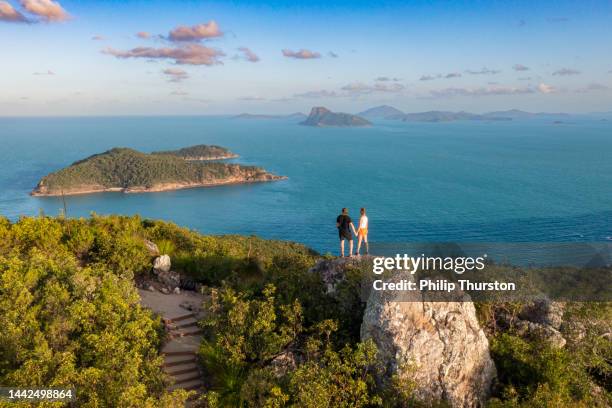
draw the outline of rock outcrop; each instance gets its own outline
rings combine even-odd
[[[153,267],[154,273],[166,272],[170,271],[171,267],[171,260],[169,256],[167,255],[162,255],[154,259]]]
[[[426,403],[442,401],[453,407],[479,407],[485,404],[496,370],[489,353],[489,343],[477,320],[473,303],[469,301],[461,302],[430,302],[416,299],[409,302],[396,302],[384,292],[372,291],[368,300],[361,329],[362,340],[371,338],[377,344],[382,361],[385,366],[387,376],[397,374],[402,378],[409,378],[416,384],[415,397]]]
[[[303,125],[319,127],[355,127],[370,126],[371,124],[369,121],[358,116],[345,113],[335,113],[323,107],[313,107],[307,119],[299,124]]]

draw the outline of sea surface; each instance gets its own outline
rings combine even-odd
[[[122,117],[118,118],[0,118],[0,214],[14,221],[23,215],[58,214],[63,205],[61,199],[28,196],[42,176],[88,156],[118,146],[134,148],[145,152],[178,148],[198,144],[219,144],[241,155],[237,162],[261,166],[272,172],[290,177],[285,181],[140,194],[111,193],[66,197],[68,217],[87,217],[92,211],[101,214],[139,214],[144,217],[165,219],[207,234],[245,234],[301,242],[323,253],[336,251],[337,233],[334,220],[342,207],[348,207],[356,222],[360,207],[368,207],[371,242],[607,242],[612,240],[612,123],[593,119],[574,119],[570,123],[554,124],[549,120],[494,122],[408,123],[392,121],[377,122],[372,128],[314,128],[279,119],[234,119],[227,117]]]

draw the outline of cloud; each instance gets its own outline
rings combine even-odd
[[[245,101],[263,101],[267,99],[263,97],[253,96],[246,96],[248,97],[244,97],[238,98],[238,100]]]
[[[321,57],[321,53],[311,51],[306,49],[302,49],[298,51],[294,51],[287,49],[283,49],[282,52],[283,56],[291,58],[300,59],[316,59]]]
[[[180,91],[174,91],[170,93],[170,95],[175,96],[185,96],[189,95],[189,93],[185,91]]]
[[[334,58],[338,58],[339,56],[339,55],[332,51],[329,51],[328,54],[329,57]]]
[[[22,6],[26,11],[39,17],[44,21],[49,22],[58,22],[67,20],[70,18],[69,14],[65,11],[59,3],[51,0],[21,0],[20,2]]]
[[[556,92],[556,88],[550,85],[544,84],[545,83],[540,83],[537,88],[537,90],[541,93],[547,94],[554,93]]]
[[[516,64],[511,68],[516,71],[528,71],[529,69],[530,68],[526,66],[521,64]]]
[[[581,73],[580,71],[574,69],[566,68],[562,68],[552,73],[552,75],[564,76],[577,75]]]
[[[23,23],[28,23],[29,21],[24,15],[15,9],[12,5],[5,1],[0,1],[0,21],[8,22]]]
[[[448,79],[461,77],[462,76],[461,73],[453,72],[454,73],[449,73],[444,76],[444,78]]]
[[[546,20],[550,23],[561,23],[568,22],[569,20],[569,18],[565,17],[551,17],[553,18],[549,18]]]
[[[489,96],[512,95],[532,94],[537,91],[530,87],[519,87],[487,86],[489,87],[465,88],[449,88],[438,90],[434,90],[430,91],[430,95],[435,98],[443,98],[461,96],[471,96],[476,97]]]
[[[53,71],[49,70],[48,70],[45,72],[34,72],[33,75],[40,76],[52,76],[56,74]]]
[[[342,86],[341,90],[346,92],[348,94],[345,96],[352,96],[362,94],[368,94],[377,92],[386,93],[394,93],[399,92],[405,89],[404,85],[397,83],[388,84],[382,83],[375,83],[374,85],[370,85],[358,82]]]
[[[142,31],[137,33],[136,32],[136,37],[143,39],[149,39],[151,36],[151,34],[147,32]]]
[[[341,96],[334,91],[320,90],[318,91],[311,91],[303,93],[296,94],[294,95],[295,97],[306,98],[328,98]]]
[[[394,82],[398,82],[402,80],[400,78],[392,77],[381,76],[376,78],[375,77],[375,81],[384,82],[390,81]]]
[[[189,78],[189,74],[185,71],[181,69],[177,68],[169,68],[162,71],[164,75],[168,76],[169,77],[168,81],[171,82],[180,82],[184,80]]]
[[[105,37],[104,37],[100,35],[96,35],[92,37],[91,40],[96,41],[100,41],[105,40]]]
[[[427,81],[436,79],[440,77],[439,75],[422,75],[419,80],[422,81]]]
[[[223,34],[220,30],[218,25],[213,19],[207,23],[196,25],[191,27],[185,26],[179,26],[170,32],[168,38],[170,41],[179,42],[195,42],[203,40],[222,36]]]
[[[519,77],[518,80],[524,81],[528,81],[532,79],[531,77]]]
[[[239,47],[238,50],[242,52],[244,57],[247,61],[255,63],[256,62],[260,61],[260,60],[259,56],[254,53],[253,51],[246,47]]]
[[[184,46],[175,48],[167,47],[160,48],[144,47],[139,47],[124,51],[118,50],[111,48],[107,48],[102,51],[103,53],[114,56],[121,59],[136,58],[143,58],[151,60],[162,59],[173,60],[176,64],[193,65],[205,65],[209,66],[223,63],[218,59],[226,55],[220,50],[207,47],[197,44],[190,44]]]
[[[501,72],[500,70],[493,70],[485,67],[477,71],[475,70],[466,70],[467,73],[473,75],[493,75],[497,74]]]
[[[610,89],[611,88],[607,86],[599,83],[591,83],[585,87],[581,88],[575,90],[576,93],[586,93],[594,91],[605,91]]]

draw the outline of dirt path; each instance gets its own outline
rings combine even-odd
[[[202,317],[200,306],[204,299],[202,295],[191,291],[184,291],[179,294],[164,294],[160,292],[139,289],[142,305],[160,315],[169,334],[169,338],[161,350],[164,360],[163,370],[174,380],[174,384],[169,386],[169,391],[180,388],[188,390],[199,390],[203,387],[202,376],[197,359],[197,353],[202,339],[201,332],[197,325],[198,320]]]

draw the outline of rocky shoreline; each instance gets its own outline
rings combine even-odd
[[[252,183],[286,180],[287,176],[278,176],[268,173],[261,177],[249,178],[235,178],[219,181],[200,183],[167,183],[149,187],[131,187],[127,188],[98,186],[100,187],[88,186],[81,189],[59,191],[48,191],[45,186],[38,185],[29,195],[36,197],[53,197],[70,196],[114,192],[119,192],[127,194],[149,193],[179,190],[197,188],[214,187],[224,185],[249,184]]]

